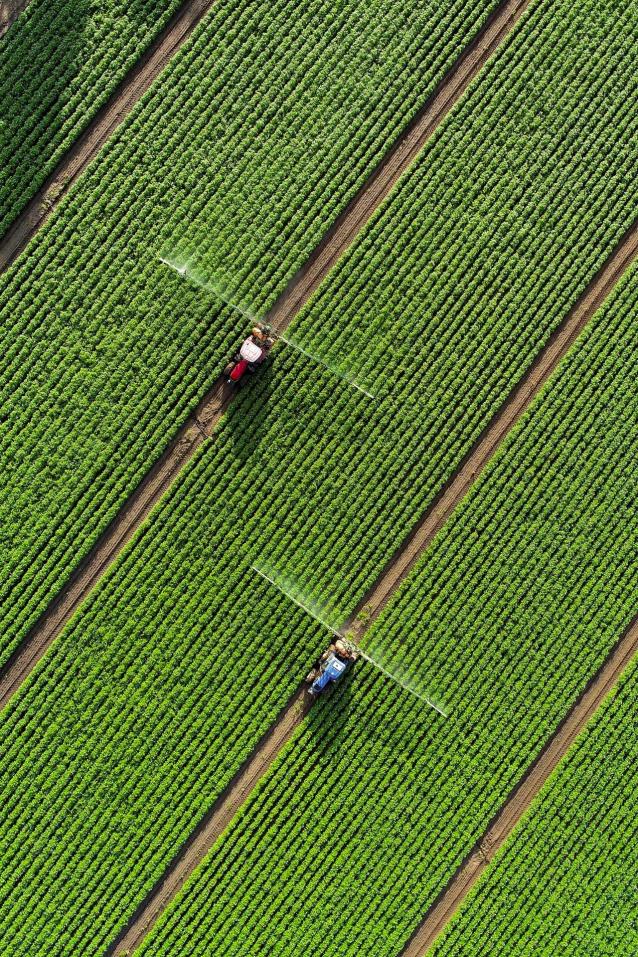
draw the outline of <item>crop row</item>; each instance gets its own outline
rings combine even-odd
[[[181,0],[139,0],[135,3],[113,0],[93,8],[88,2],[78,3],[68,0],[33,0],[0,44],[0,102],[4,103],[0,144],[0,167],[3,171],[0,187],[0,238],[32,197],[69,147],[83,131],[129,70],[163,28]]]
[[[638,871],[638,842],[635,835],[638,816],[638,738],[637,723],[638,669],[635,662],[549,781],[503,849],[493,861],[445,934],[430,951],[431,957],[490,955],[514,957],[561,953],[561,957],[580,957],[585,954],[632,955],[638,942],[636,923],[636,875]]]
[[[356,301],[383,284],[385,309],[382,332],[365,340],[363,373],[350,352],[350,372],[371,382],[379,400],[370,400],[333,373],[286,346],[233,405],[214,443],[209,442],[6,712],[0,733],[0,747],[7,758],[0,796],[5,812],[2,938],[19,940],[18,953],[43,953],[52,934],[64,940],[57,953],[99,953],[267,727],[322,646],[325,634],[251,571],[250,562],[266,563],[306,600],[329,601],[333,618],[346,617],[445,479],[561,315],[560,306],[536,310],[537,266],[519,276],[519,338],[514,344],[494,305],[507,252],[522,225],[511,210],[501,229],[502,246],[472,323],[458,301],[436,315],[428,311],[427,282],[437,282],[428,267],[436,234],[442,245],[451,235],[461,254],[467,210],[450,211],[423,233],[421,195],[431,204],[434,180],[444,201],[450,181],[488,183],[501,169],[503,201],[510,204],[511,165],[529,148],[531,163],[539,143],[514,136],[530,103],[552,83],[552,120],[545,134],[555,143],[556,161],[534,172],[562,214],[556,223],[535,222],[547,272],[561,249],[561,235],[589,237],[590,267],[563,271],[543,290],[544,299],[571,302],[601,257],[627,217],[627,197],[617,195],[610,176],[598,182],[596,149],[602,134],[617,163],[623,141],[623,101],[610,97],[604,116],[592,104],[599,83],[614,85],[604,63],[629,41],[610,27],[600,69],[581,76],[559,71],[563,49],[556,41],[555,4],[538,5],[499,59],[445,125],[426,159],[408,174],[361,241],[370,249],[378,235],[387,244],[384,271],[361,260],[360,244],[291,329],[292,340],[307,343],[334,366],[333,340],[357,343],[361,321]],[[590,180],[606,197],[605,217],[596,221],[581,207],[570,221],[566,197]],[[582,58],[591,55],[592,36],[565,2],[559,33],[572,31]],[[557,116],[563,110],[565,127],[576,114],[582,121],[578,146],[559,162],[563,138]],[[468,289],[493,262],[467,245],[463,255]],[[411,362],[388,369],[389,343],[395,355],[412,348]],[[481,164],[467,165],[480,133],[484,147]],[[476,379],[480,375],[484,394],[462,403]],[[323,324],[320,342],[310,334],[319,315]],[[502,214],[496,206],[484,220],[486,229]],[[452,321],[458,324],[456,340],[445,340]],[[369,328],[379,330],[382,321],[373,310]],[[413,237],[408,253],[399,247],[407,234]],[[574,168],[570,157],[590,156]],[[39,889],[46,860],[46,889]],[[500,98],[510,101],[504,118]],[[510,96],[510,76],[519,93]]]
[[[243,333],[240,316],[159,262],[158,255],[185,255],[242,301],[264,310],[276,297],[428,95],[496,1],[431,2],[415,13],[408,0],[387,6],[379,0],[336,5],[319,0],[308,3],[220,0],[18,261],[0,280],[0,401],[13,411],[0,422],[0,524],[6,567],[0,588],[0,664],[38,617],[216,377],[225,358]]]
[[[396,957],[417,925],[609,652],[636,611],[638,516],[635,509],[638,445],[637,353],[634,347],[638,310],[638,267],[579,342],[367,636],[366,649],[390,671],[397,670],[417,689],[437,700],[450,715],[445,719],[363,661],[342,692],[318,704],[138,952],[152,957],[244,957],[268,951],[284,957],[319,951],[327,957]],[[464,936],[452,952],[519,954],[514,937],[496,950],[491,922],[473,951]],[[519,953],[563,952],[555,939],[547,950],[523,950]],[[557,921],[564,907],[562,895],[553,902]],[[537,876],[536,857],[524,867]]]

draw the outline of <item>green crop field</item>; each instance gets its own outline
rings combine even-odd
[[[38,190],[65,152],[84,130],[126,74],[148,48],[179,6],[179,0],[113,0],[95,5],[85,1],[75,3],[68,0],[33,0],[0,43],[0,101],[3,105],[0,141],[0,237],[6,232],[13,220]]]
[[[324,2],[313,0],[299,17],[290,1],[238,3],[219,1],[45,227],[0,280],[0,378],[3,402],[11,402],[13,415],[2,422],[0,522],[7,559],[0,591],[0,663],[16,647],[153,463],[190,410],[216,380],[226,355],[240,340],[243,320],[214,297],[180,280],[157,257],[182,252],[217,282],[231,283],[234,295],[261,311],[271,304],[420,105],[494,3],[427,3],[412,17],[407,2],[393,5],[391,16],[383,4],[338,5],[328,17]]]
[[[0,536],[0,701],[16,689],[0,715],[0,936],[2,957],[123,957],[116,943],[130,924],[138,957],[291,957],[312,952],[332,957],[400,957],[413,933],[635,617],[638,461],[638,266],[629,266],[638,207],[638,82],[634,68],[638,15],[615,0],[533,0],[515,23],[513,3],[345,3],[218,0],[13,265],[0,276]],[[104,568],[31,674],[21,658],[57,624],[57,597],[219,374],[230,352],[294,281],[330,228],[360,189],[369,200],[366,222],[277,343],[271,361],[234,394],[226,413],[115,560]],[[353,622],[375,585],[386,586],[387,604],[367,629],[367,609],[358,618],[360,648],[443,710],[443,715],[362,659],[334,692],[314,702],[259,783],[244,790],[229,826],[205,856],[188,844],[248,761],[260,761],[273,728],[337,628]],[[370,180],[448,73],[468,49],[480,62],[468,90],[452,92],[453,106],[383,201],[375,200]],[[526,880],[517,851],[504,851],[439,946],[473,954],[465,936],[484,919],[480,887],[497,879],[489,906],[501,914],[510,899],[503,880]],[[505,428],[491,462],[477,475],[468,457],[542,355],[546,381],[518,422]],[[410,535],[461,477],[470,488],[424,551]],[[545,350],[584,303],[590,318],[554,370]],[[175,898],[163,898],[155,928],[144,904],[159,882],[174,875],[179,854],[187,881]],[[522,910],[492,952],[509,957]],[[549,915],[543,953],[560,952],[558,925]],[[98,17],[103,39],[121,20],[111,4]],[[492,15],[505,17],[492,56],[485,54]],[[391,560],[416,559],[405,579]],[[607,262],[616,266],[604,287],[599,273]],[[182,276],[159,258],[188,267]]]
[[[518,957],[560,953],[566,957],[583,957],[590,954],[629,955],[638,950],[638,927],[636,923],[636,875],[638,871],[638,842],[635,835],[638,816],[638,742],[637,717],[638,671],[636,664],[598,713],[564,762],[556,771],[502,852],[495,859],[445,936],[431,952],[431,957],[470,957],[500,953]]]
[[[397,955],[412,931],[613,646],[636,611],[638,520],[635,504],[638,445],[637,355],[633,347],[638,319],[638,267],[607,309],[603,309],[416,569],[367,636],[364,646],[390,670],[402,669],[451,714],[447,721],[364,663],[338,698],[316,708],[140,952],[144,955],[253,955],[271,946],[285,956],[320,948],[324,955]],[[322,929],[330,921],[329,941]]]

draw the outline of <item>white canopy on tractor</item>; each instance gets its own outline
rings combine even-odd
[[[258,362],[262,355],[262,348],[254,342],[250,336],[244,342],[241,347],[240,354],[243,359],[250,363],[254,363]]]

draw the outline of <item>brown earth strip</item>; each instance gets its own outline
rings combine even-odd
[[[610,656],[588,686],[496,816],[484,834],[458,869],[427,913],[425,919],[399,957],[423,957],[460,907],[466,896],[494,856],[507,839],[551,774],[565,756],[576,738],[594,714],[638,651],[638,619],[634,619]]]
[[[197,865],[203,859],[232,820],[251,792],[270,767],[301,721],[306,711],[303,690],[296,693],[275,724],[261,740],[252,754],[186,842],[163,876],[140,905],[126,927],[107,950],[104,957],[121,957],[132,954],[152,928],[163,911],[184,885]]]
[[[531,0],[505,0],[463,54],[394,148],[388,153],[319,244],[269,312],[268,320],[282,333],[374,212],[493,52],[518,21]],[[224,382],[220,379],[201,403],[195,415],[187,421],[162,457],[134,493],[59,594],[0,672],[0,710],[26,678],[81,603],[194,454],[204,438],[197,426],[198,421],[210,435],[228,406],[233,393],[222,392]],[[214,0],[199,0],[186,4],[178,16],[180,28],[167,26],[165,43],[161,38],[136,69],[137,79],[130,77],[122,90],[78,142],[62,165],[68,161],[72,166],[56,175],[64,184],[61,191],[81,172],[108,135],[147,87],[154,76]],[[46,217],[46,212],[28,224],[28,213],[36,198],[0,244],[0,271],[9,263]],[[51,210],[57,200],[51,199]]]
[[[32,670],[92,588],[116,558],[158,501],[173,483],[181,471],[222,417],[232,397],[232,393],[221,380],[180,430],[165,452],[77,568],[69,581],[47,609],[0,672],[0,710],[4,707]]]
[[[406,170],[488,60],[512,30],[529,5],[530,0],[505,0],[494,12],[439,85],[434,93],[408,126],[398,141],[383,158],[361,189],[331,227],[271,310],[271,322],[278,324],[283,316],[298,312],[345,251]]]
[[[108,138],[124,120],[216,0],[187,0],[120,84],[104,106],[98,112],[87,128],[76,141],[10,228],[0,243],[0,272],[7,268],[53,211],[73,183],[97,154]]]
[[[30,0],[0,0],[0,40],[3,37],[21,13],[29,4]]]
[[[278,301],[275,311],[287,314],[294,308],[298,310],[347,246],[467,87],[482,66],[514,26],[531,0],[504,0],[439,85],[438,89],[408,127],[398,143],[382,161],[344,212],[335,223]],[[95,156],[111,134],[117,128],[212,5],[215,0],[188,0],[128,75],[21,214],[0,243],[0,273],[12,262],[51,213],[70,186]]]

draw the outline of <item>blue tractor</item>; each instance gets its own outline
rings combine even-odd
[[[355,645],[345,639],[339,638],[323,654],[316,665],[307,676],[306,680],[310,685],[308,692],[311,696],[315,697],[325,690],[332,690],[333,686],[342,678],[349,666],[358,659],[358,651]]]

